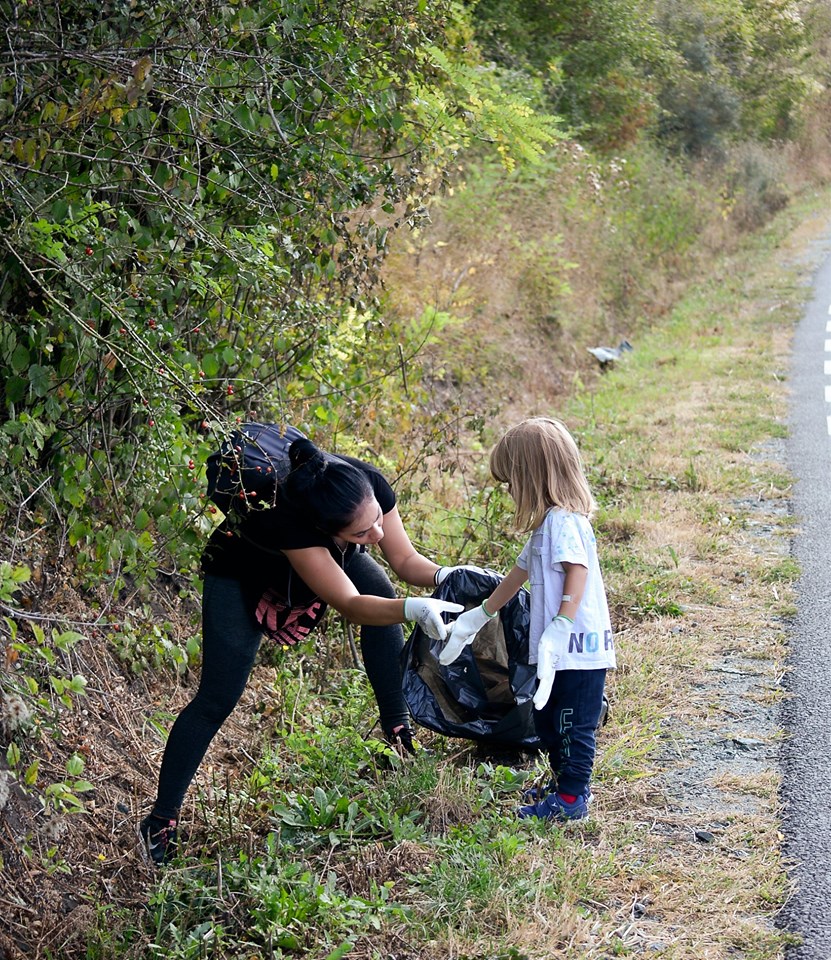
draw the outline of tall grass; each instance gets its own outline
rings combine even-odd
[[[798,215],[783,218],[687,294],[659,329],[643,334],[626,365],[576,390],[558,406],[579,438],[601,506],[596,527],[618,634],[621,667],[611,681],[613,720],[600,734],[593,819],[564,832],[514,819],[520,788],[545,774],[544,757],[489,757],[471,744],[422,735],[435,752],[404,761],[371,735],[375,707],[364,678],[339,651],[336,631],[271,666],[272,707],[263,711],[262,743],[223,785],[200,774],[202,799],[190,821],[186,856],[154,887],[144,919],[124,927],[125,956],[371,958],[511,960],[565,960],[638,955],[648,948],[672,960],[741,956],[777,960],[791,938],[772,924],[788,888],[778,849],[775,769],[721,771],[678,790],[659,777],[669,761],[684,770],[686,742],[705,752],[707,732],[737,711],[742,697],[714,684],[726,641],[754,659],[754,675],[775,678],[781,673],[783,615],[796,570],[783,560],[776,541],[788,535],[788,522],[772,512],[770,543],[748,542],[744,501],[763,488],[767,500],[787,497],[787,472],[757,452],[781,433],[784,387],[772,376],[801,297],[792,274],[771,257]],[[508,504],[483,478],[484,438],[474,434],[463,474],[466,510],[447,513],[450,532],[466,541],[471,554],[513,560]],[[775,679],[747,692],[747,703],[776,703]],[[773,296],[782,304],[776,313],[764,308]]]
[[[487,478],[485,453],[502,424],[537,411],[563,414],[578,435],[600,503],[597,528],[621,650],[621,668],[613,680],[614,719],[601,735],[594,821],[564,833],[514,821],[518,788],[546,772],[542,759],[485,757],[472,745],[423,736],[435,752],[406,763],[371,735],[376,709],[362,672],[355,669],[333,624],[311,646],[258,668],[242,704],[212,749],[183,824],[185,857],[160,877],[140,873],[127,813],[98,867],[87,863],[105,841],[91,816],[83,854],[66,867],[90,908],[106,896],[115,907],[90,919],[89,957],[271,957],[507,960],[623,956],[651,950],[673,960],[731,956],[778,957],[787,938],[771,926],[786,889],[776,838],[775,776],[719,781],[728,796],[739,789],[763,799],[761,814],[724,813],[713,845],[691,842],[698,820],[656,784],[656,757],[691,725],[693,741],[717,714],[718,700],[706,683],[725,637],[736,638],[776,675],[782,651],[781,617],[796,570],[746,540],[744,498],[764,488],[766,498],[787,496],[788,478],[775,466],[749,456],[761,441],[781,435],[782,384],[774,377],[801,294],[772,256],[794,218],[782,214],[745,248],[745,231],[768,221],[797,182],[816,184],[828,173],[818,157],[828,138],[812,132],[798,148],[814,161],[801,167],[756,146],[693,170],[643,145],[617,158],[597,158],[572,146],[532,170],[511,176],[491,166],[469,166],[466,185],[434,208],[434,225],[395,251],[387,272],[391,325],[420,325],[437,310],[445,319],[428,352],[423,383],[402,382],[366,426],[367,442],[389,472],[406,478],[399,486],[401,509],[418,547],[446,562],[467,558],[505,569],[519,549],[508,499]],[[584,347],[626,335],[637,347],[626,365],[602,378]],[[134,693],[136,730],[114,713],[111,739],[134,763],[143,707]],[[144,758],[117,796],[151,795],[158,758]],[[171,695],[166,682],[151,693],[166,709]],[[43,867],[36,850],[20,851],[33,871]],[[113,671],[110,687],[126,698],[123,679]],[[98,646],[84,649],[104,676]],[[775,683],[757,695],[777,699]],[[788,530],[774,517],[774,538]]]
[[[825,162],[828,140],[807,123],[803,140],[787,148],[746,142],[706,161],[683,163],[643,141],[617,156],[597,156],[574,144],[560,147],[541,164],[509,174],[495,164],[470,162],[460,172],[460,184],[432,208],[433,226],[407,240],[393,252],[386,273],[390,309],[400,317],[417,316],[426,304],[450,311],[460,320],[440,341],[442,363],[435,380],[464,389],[468,385],[503,381],[503,367],[528,380],[542,375],[555,393],[571,389],[573,370],[587,369],[586,346],[635,336],[665,316],[692,280],[701,276],[721,257],[736,249],[744,236],[764,225],[809,183],[821,186],[831,173]],[[465,344],[477,347],[472,368]],[[465,360],[454,364],[454,349]]]

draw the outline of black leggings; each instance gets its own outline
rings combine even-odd
[[[153,808],[153,814],[166,819],[177,817],[186,792],[211,741],[240,699],[254,663],[263,634],[248,603],[244,602],[242,585],[238,580],[210,575],[205,576],[202,611],[203,631],[202,671],[197,694],[178,716],[169,734],[161,766],[157,799]],[[404,642],[401,624],[385,626],[361,626],[361,649],[366,671],[378,704],[383,730],[390,731],[409,717],[402,691],[400,655]],[[345,569],[347,574],[361,594],[395,598],[395,589],[381,566],[367,554],[357,551]]]

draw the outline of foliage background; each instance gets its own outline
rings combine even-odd
[[[0,601],[4,607],[3,786],[28,814],[11,825],[22,843],[4,853],[7,878],[36,870],[72,876],[70,842],[52,842],[44,828],[91,840],[70,814],[95,808],[88,759],[99,777],[107,762],[82,716],[95,677],[108,677],[110,698],[127,697],[158,737],[198,665],[198,552],[215,519],[202,498],[204,456],[237,418],[287,418],[328,446],[376,459],[395,481],[413,539],[438,558],[505,564],[513,542],[506,503],[487,483],[480,455],[503,424],[532,412],[546,412],[595,374],[584,347],[660,327],[688,284],[800,194],[828,181],[829,6],[825,3],[616,0],[524,3],[392,2],[65,3],[0,1],[0,384],[0,517]],[[30,937],[52,943],[63,929],[61,907],[49,902],[49,931]],[[99,924],[93,909],[76,916],[75,948]],[[340,694],[321,679],[317,694],[340,703]],[[333,621],[326,633],[336,651],[341,628]],[[622,609],[619,628],[641,614]]]

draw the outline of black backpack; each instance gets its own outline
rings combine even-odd
[[[208,496],[227,516],[234,510],[245,512],[255,507],[269,507],[275,505],[277,488],[290,472],[288,452],[290,444],[305,435],[292,426],[280,424],[244,423],[234,430],[228,439],[223,442],[219,449],[208,457],[206,465]]]

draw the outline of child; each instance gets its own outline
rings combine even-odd
[[[534,416],[509,429],[490,453],[490,470],[495,480],[506,483],[515,502],[517,527],[532,534],[511,571],[482,605],[461,615],[448,629],[450,636],[439,657],[441,664],[453,662],[481,629],[529,580],[531,591],[530,662],[537,663],[538,687],[534,698],[536,730],[543,745],[547,748],[553,777],[542,799],[519,808],[518,817],[563,821],[586,819],[591,795],[589,786],[595,753],[595,732],[603,707],[606,670],[616,666],[609,612],[597,556],[596,542],[589,519],[595,507],[574,439],[560,421]]]

